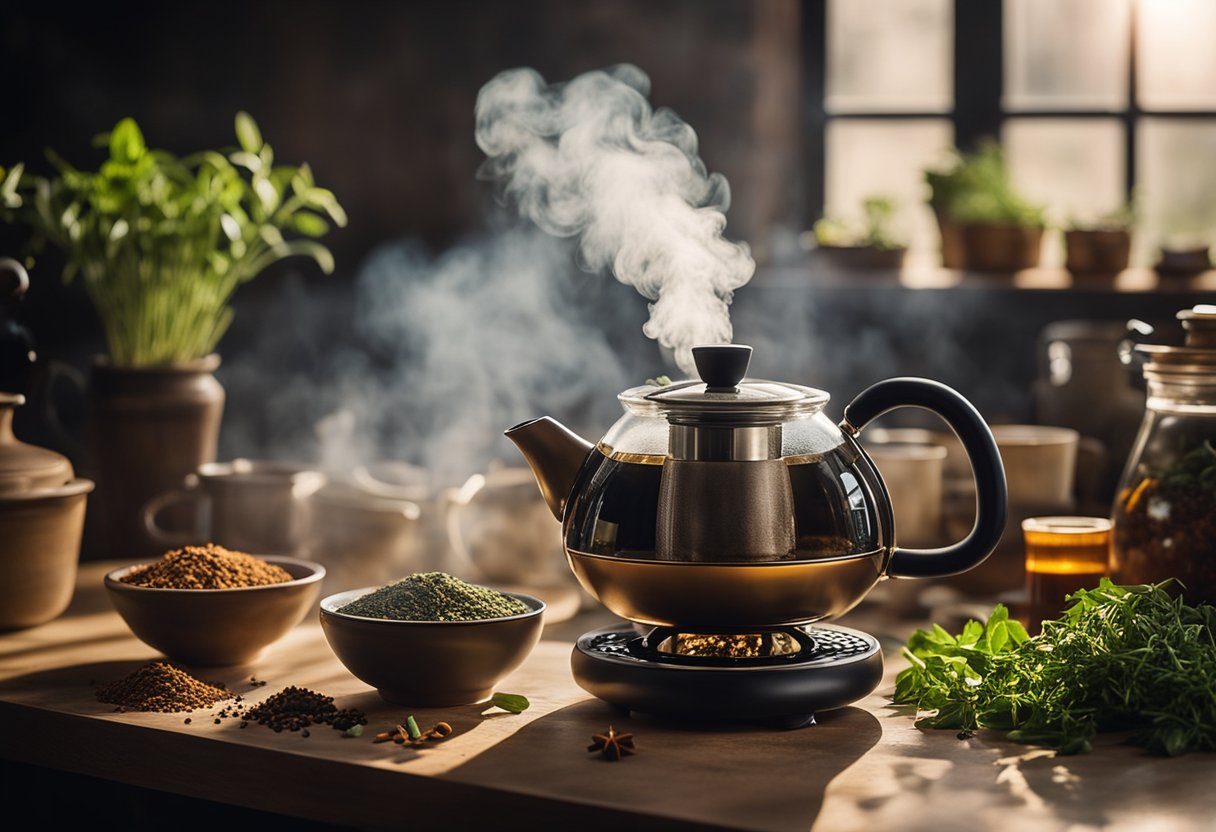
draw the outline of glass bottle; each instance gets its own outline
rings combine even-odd
[[[1142,362],[1147,386],[1146,412],[1117,491],[1113,508],[1112,575],[1118,583],[1157,583],[1174,577],[1184,585],[1187,601],[1216,603],[1216,306],[1202,305],[1177,313],[1186,334],[1185,346],[1139,344],[1127,352],[1127,359]]]

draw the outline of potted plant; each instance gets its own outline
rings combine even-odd
[[[985,140],[973,153],[961,154],[956,151],[952,165],[944,171],[926,171],[926,179],[931,191],[930,203],[937,217],[942,237],[943,264],[950,268],[971,269],[987,271],[1012,271],[1038,266],[1044,222],[1043,209],[1026,201],[1013,187],[1001,148],[995,141]]]
[[[1131,247],[1131,232],[1135,219],[1133,206],[1129,203],[1117,210],[1087,222],[1074,220],[1065,231],[1066,255],[1066,269],[1075,274],[1117,274],[1128,267]]]
[[[816,249],[835,264],[845,268],[864,269],[898,269],[902,267],[907,250],[906,246],[891,229],[891,222],[896,210],[896,203],[888,197],[876,195],[864,198],[862,205],[864,219],[860,225],[840,218],[825,217],[814,224],[812,232]]]
[[[1158,259],[1153,268],[1161,275],[1185,277],[1194,275],[1211,268],[1210,245],[1200,234],[1179,232],[1168,234],[1158,248]]]
[[[96,171],[77,170],[50,150],[47,155],[56,173],[48,177],[29,175],[20,164],[0,174],[0,217],[30,225],[35,252],[47,244],[59,249],[65,258],[65,280],[81,280],[101,320],[108,352],[94,364],[90,394],[90,431],[98,478],[98,517],[104,553],[144,554],[156,551],[142,527],[142,505],[155,494],[179,485],[185,476],[215,457],[224,393],[213,374],[220,361],[214,350],[232,319],[231,299],[236,288],[279,259],[294,255],[310,256],[327,274],[334,267],[331,253],[315,240],[347,220],[332,192],[316,186],[309,166],[275,166],[273,152],[248,113],[235,116],[237,146],[222,151],[206,150],[183,157],[148,147],[136,122],[126,117],[103,139],[109,154]]]

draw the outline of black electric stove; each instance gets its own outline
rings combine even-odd
[[[577,640],[572,656],[572,671],[578,684],[593,695],[625,710],[691,719],[739,719],[792,729],[814,723],[814,713],[845,706],[870,694],[883,678],[883,659],[877,639],[861,631],[823,624],[778,628],[739,633],[657,627],[644,633],[628,623],[588,632]]]

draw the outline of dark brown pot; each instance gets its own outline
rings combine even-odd
[[[966,224],[960,226],[966,268],[970,270],[1008,272],[1037,267],[1039,263],[1043,228],[1023,226],[979,224]]]
[[[89,556],[130,559],[159,555],[164,548],[148,536],[143,519],[143,507],[151,498],[167,490],[180,487],[185,477],[204,463],[215,461],[225,392],[212,373],[221,361],[215,354],[194,362],[156,368],[117,368],[101,360],[94,365],[90,395],[89,436],[98,482],[96,499],[96,543],[89,549]]]
[[[1073,273],[1108,274],[1117,274],[1128,267],[1130,254],[1131,236],[1127,230],[1078,229],[1065,232],[1066,248],[1066,268]]]
[[[897,271],[902,269],[907,252],[906,248],[884,249],[868,245],[850,246],[821,246],[816,249],[818,256],[835,268],[864,271]]]

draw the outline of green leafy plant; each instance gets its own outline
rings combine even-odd
[[[883,250],[894,250],[904,248],[905,244],[893,233],[890,227],[897,208],[895,201],[885,196],[874,195],[864,199],[862,205],[864,220],[860,225],[836,218],[826,217],[816,222],[813,227],[816,243],[821,246],[868,246]]]
[[[959,223],[966,223],[1041,227],[1045,224],[1043,207],[1027,202],[1013,187],[1002,149],[994,140],[982,141],[974,152],[965,154],[955,151],[953,162],[946,170],[924,172],[931,191],[930,204],[939,215]]]
[[[1191,607],[1168,591],[1170,584],[1118,586],[1104,578],[1096,589],[1071,594],[1063,617],[1043,622],[1042,634],[1033,638],[999,604],[985,625],[970,620],[957,637],[938,626],[912,634],[904,653],[912,665],[897,676],[894,702],[915,705],[920,713],[918,727],[954,729],[964,738],[980,727],[1005,730],[1012,741],[1052,746],[1063,754],[1088,752],[1098,731],[1131,731],[1130,741],[1165,755],[1216,749],[1216,606]]]
[[[100,139],[110,154],[95,172],[77,170],[52,151],[46,153],[57,174],[50,177],[31,176],[21,163],[0,174],[0,219],[27,223],[33,230],[35,251],[48,243],[64,252],[66,281],[80,275],[101,319],[112,364],[125,367],[156,366],[198,359],[212,352],[233,318],[230,300],[235,289],[278,260],[293,255],[311,256],[325,273],[333,272],[333,255],[315,239],[328,233],[331,222],[343,227],[347,217],[332,192],[316,185],[309,166],[275,166],[273,153],[251,116],[241,111],[234,120],[238,146],[224,151],[202,151],[183,158],[148,147],[134,119],[126,118]]]

